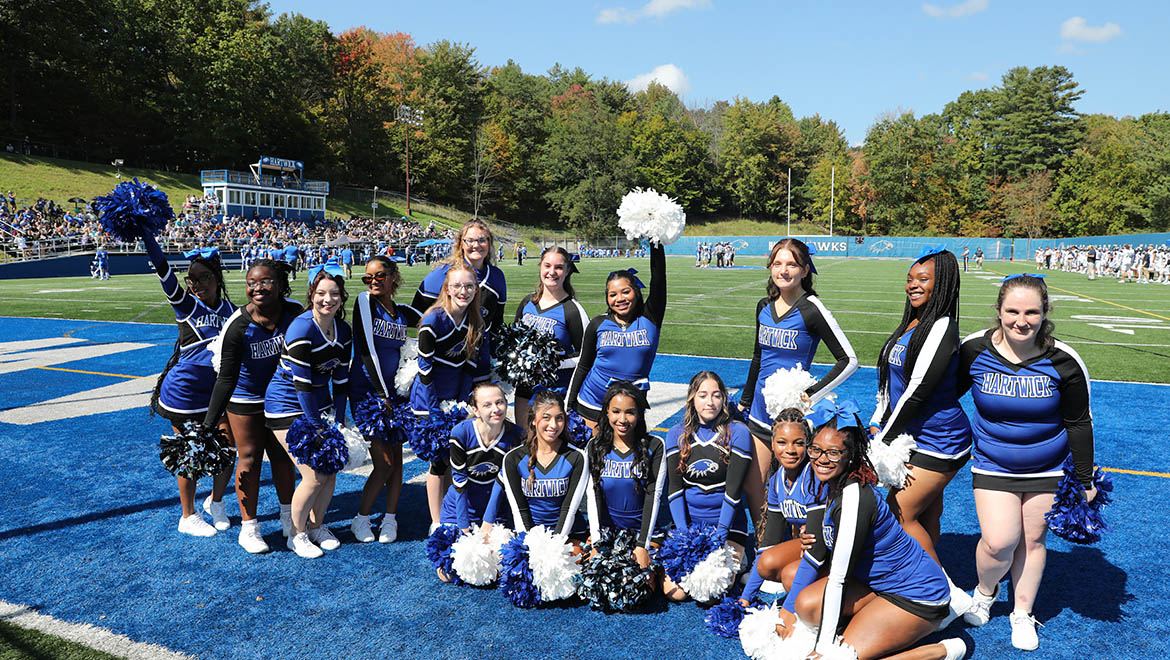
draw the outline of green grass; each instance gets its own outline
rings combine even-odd
[[[117,657],[59,637],[20,627],[10,623],[0,621],[0,660],[38,660],[42,659],[65,660],[112,660]]]
[[[1170,383],[1170,294],[1170,286],[1119,284],[1114,279],[1088,282],[1083,276],[1051,272],[1047,280],[1052,290],[1057,337],[1069,343],[1083,357],[1094,379]],[[749,359],[752,355],[755,303],[763,295],[766,272],[761,269],[695,269],[690,257],[671,257],[669,261],[668,309],[660,350],[664,352]],[[153,275],[145,274],[97,282],[88,276],[6,281],[0,291],[0,307],[5,315],[173,323],[173,316]],[[903,307],[905,262],[818,258],[817,292],[849,336],[863,365],[873,365],[882,343],[897,324]],[[964,334],[989,326],[997,290],[994,279],[981,279],[978,273],[967,273],[962,282],[960,329]],[[586,259],[573,280],[580,300],[590,315],[603,311],[602,288],[605,276],[614,268],[634,266],[647,275],[648,265],[642,260]],[[519,300],[534,286],[538,262],[531,258],[521,270],[512,260],[501,264],[509,285],[509,320]],[[408,299],[428,269],[420,266],[404,269],[403,299]],[[988,263],[986,277],[1020,271],[1021,264]],[[235,301],[243,300],[242,275],[230,272],[229,288]],[[1110,320],[1135,334],[1125,334],[1092,324],[1109,325]],[[763,258],[738,258],[742,265],[762,265]],[[303,297],[303,278],[294,285],[294,295]],[[831,358],[822,347],[817,361],[826,362]]]

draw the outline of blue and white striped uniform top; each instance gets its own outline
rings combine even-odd
[[[380,398],[397,398],[394,380],[399,366],[400,352],[408,337],[408,328],[417,326],[420,315],[414,308],[403,303],[395,303],[392,310],[385,307],[367,292],[361,292],[356,297],[353,310],[353,341],[354,353],[350,373],[350,387],[351,401],[357,403],[371,393]]]
[[[601,461],[599,481],[595,481],[591,470],[586,494],[589,523],[592,537],[598,539],[603,528],[637,530],[638,546],[646,548],[658,524],[659,512],[666,481],[665,449],[663,439],[650,435],[645,439],[648,461],[645,475],[635,463],[633,448],[624,453],[613,447]],[[586,448],[586,456],[590,455],[595,437]]]
[[[958,400],[959,343],[956,324],[948,317],[944,316],[937,319],[931,328],[910,373],[905,372],[907,349],[914,330],[908,331],[898,338],[889,352],[887,360],[889,366],[888,403],[878,406],[870,424],[881,427],[873,441],[891,441],[903,432],[911,434],[917,443],[917,452],[945,460],[955,460],[969,454],[971,446],[971,429],[969,421]]]
[[[458,423],[452,429],[449,442],[452,483],[443,500],[440,521],[445,524],[455,524],[461,529],[466,529],[473,523],[482,522],[505,455],[508,451],[524,442],[525,435],[523,429],[506,420],[498,436],[491,438],[483,437],[477,430],[475,420],[469,419]]]
[[[567,297],[547,308],[541,308],[530,294],[523,299],[517,309],[514,322],[530,327],[536,328],[542,332],[555,336],[562,348],[563,360],[560,366],[557,388],[568,388],[580,355],[587,316],[585,310],[575,298]]]
[[[327,340],[314,320],[313,313],[309,310],[296,317],[285,331],[285,342],[276,371],[266,391],[265,402],[266,417],[288,417],[310,412],[302,409],[297,392],[311,393],[319,411],[334,405],[343,405],[347,389],[352,338],[349,325],[340,319],[333,320],[334,340]],[[329,387],[332,383],[332,401],[329,395]]]
[[[580,534],[586,530],[585,522],[577,515],[587,484],[587,460],[584,452],[563,442],[557,453],[548,466],[535,463],[535,471],[530,473],[531,458],[525,446],[521,444],[506,453],[496,486],[504,496],[513,528],[517,531],[527,531],[537,525],[543,525],[558,534]],[[494,522],[501,516],[490,506],[484,521]]]
[[[425,314],[419,323],[418,338],[418,363],[419,371],[412,386],[410,405],[414,414],[425,415],[447,400],[466,401],[475,382],[489,378],[491,374],[479,366],[486,364],[490,366],[490,357],[488,343],[482,336],[474,354],[468,355],[466,344],[467,318],[457,324],[445,309],[433,309]]]
[[[795,480],[790,483],[787,479],[783,468],[778,469],[769,481],[766,494],[766,524],[763,538],[760,543],[760,548],[766,548],[788,539],[791,528],[806,525],[808,508],[823,504],[823,498],[827,491],[813,475],[810,463],[806,462]]]
[[[275,372],[285,342],[284,333],[295,317],[303,313],[303,308],[298,302],[285,299],[282,303],[281,313],[273,328],[269,329],[255,322],[245,307],[241,307],[230,317],[218,337],[208,346],[218,375],[204,423],[211,425],[217,421],[228,406],[228,402],[240,404],[259,404],[264,402],[267,388]]]
[[[830,372],[806,391],[814,403],[846,380],[858,367],[857,357],[847,337],[833,316],[815,295],[805,293],[781,316],[777,316],[775,302],[766,297],[758,301],[756,313],[756,339],[753,359],[747,382],[741,395],[740,404],[749,411],[749,425],[754,434],[770,440],[773,418],[767,413],[766,404],[762,391],[767,378],[780,369],[790,369],[798,365],[809,372],[819,344],[823,341],[836,361]]]
[[[940,567],[898,523],[885,501],[874,488],[852,481],[847,484],[840,495],[826,505],[810,509],[806,531],[817,537],[814,545],[804,552],[791,589],[784,602],[784,609],[793,612],[800,592],[819,577],[818,571],[828,562],[829,568],[822,606],[821,626],[816,648],[825,648],[836,636],[840,619],[846,579],[851,578],[877,592],[894,594],[927,606],[944,606],[949,603],[950,591],[946,576]]]
[[[1086,367],[1078,354],[1063,342],[1055,341],[1052,347],[1035,357],[1018,364],[1011,363],[996,350],[992,342],[992,329],[969,335],[962,344],[963,388],[969,386],[975,406],[972,428],[974,439],[972,472],[1009,477],[1060,477],[1063,463],[1071,451],[1078,478],[1083,483],[1091,483],[1093,460],[1093,428],[1089,402],[1090,382]]]
[[[485,331],[489,336],[494,329],[503,323],[505,304],[507,300],[507,288],[503,272],[496,266],[485,263],[484,268],[476,271],[479,287],[481,312],[485,322]],[[442,262],[424,277],[415,294],[411,306],[423,313],[435,303],[444,284],[450,264]]]
[[[721,528],[746,534],[746,514],[742,498],[743,484],[752,460],[752,441],[750,432],[743,423],[732,421],[727,426],[728,438],[726,447],[722,446],[715,429],[702,424],[691,437],[686,437],[684,425],[680,423],[669,430],[665,442],[666,460],[668,475],[668,499],[674,524],[680,528],[698,522],[716,524]],[[685,465],[680,466],[680,446],[689,442],[689,453]]]

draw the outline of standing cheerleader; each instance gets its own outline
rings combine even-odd
[[[695,523],[715,524],[725,535],[741,562],[747,538],[747,517],[742,501],[743,485],[752,461],[750,432],[744,424],[732,420],[727,407],[727,390],[721,378],[712,371],[701,371],[690,380],[683,422],[669,429],[665,443],[668,480],[668,499],[674,524],[679,529]],[[664,580],[664,591],[672,600],[683,600],[688,595],[667,576]]]
[[[748,425],[753,435],[753,460],[756,471],[749,480],[747,491],[754,516],[763,509],[763,490],[772,454],[767,445],[772,438],[773,420],[768,414],[763,389],[767,378],[779,369],[791,369],[798,364],[806,370],[810,369],[819,344],[823,341],[834,357],[835,364],[825,376],[805,391],[812,404],[846,380],[858,367],[858,360],[851,344],[833,316],[818,298],[813,287],[815,270],[806,244],[798,239],[788,238],[778,241],[771,251],[768,264],[771,275],[767,285],[767,295],[758,302],[756,312],[756,331],[753,361],[738,406],[747,416]]]
[[[526,532],[541,524],[556,534],[567,535],[576,547],[586,536],[586,524],[577,514],[588,483],[585,453],[569,444],[567,419],[560,394],[546,390],[536,394],[531,402],[526,440],[505,455],[497,486],[506,498],[513,530]],[[486,522],[499,522],[495,507],[490,506],[484,518]]]
[[[596,436],[588,442],[585,451],[589,461],[589,486],[587,492],[587,506],[591,538],[596,542],[601,538],[602,529],[628,529],[637,534],[637,545],[634,551],[635,558],[644,569],[650,565],[649,549],[652,536],[656,531],[660,503],[667,471],[664,441],[648,433],[645,416],[648,406],[643,392],[628,382],[618,380],[608,387],[602,406],[603,413]]]
[[[808,510],[824,503],[823,490],[812,474],[806,451],[812,440],[812,428],[799,409],[790,408],[780,412],[774,421],[771,445],[777,468],[768,482],[766,492],[766,512],[759,539],[760,550],[742,597],[744,603],[750,603],[766,579],[790,586],[808,537],[804,534]]]
[[[356,417],[357,405],[372,395],[383,405],[388,416],[401,398],[396,391],[395,378],[399,365],[400,351],[407,339],[407,329],[418,325],[420,313],[409,305],[395,303],[393,298],[402,282],[397,264],[387,257],[378,254],[367,262],[362,280],[368,290],[357,295],[353,311],[354,355],[350,370],[350,405]],[[357,514],[351,524],[351,529],[358,542],[369,542],[375,539],[369,519],[374,502],[381,491],[386,490],[386,511],[377,540],[383,543],[393,542],[397,536],[396,510],[402,487],[402,430],[397,426],[388,439],[369,437],[372,470],[363,489]]]
[[[523,299],[516,311],[515,322],[555,336],[560,344],[564,358],[561,364],[557,383],[552,387],[565,391],[568,387],[581,351],[586,315],[584,309],[576,299],[574,290],[570,282],[571,275],[578,272],[570,254],[563,248],[553,246],[542,252],[539,268],[539,276],[535,291]],[[526,388],[516,388],[514,419],[520,422],[527,419],[528,400],[534,393]]]
[[[424,314],[419,324],[418,339],[418,373],[412,386],[410,406],[415,415],[428,415],[444,401],[466,402],[475,381],[488,379],[488,375],[481,365],[490,364],[483,317],[480,313],[480,295],[483,289],[477,283],[475,271],[465,264],[456,264],[446,269],[444,283],[434,304]],[[432,461],[427,477],[427,492],[431,523],[430,534],[440,523],[443,494],[450,483],[447,459]]]
[[[651,272],[650,294],[643,302],[642,284],[634,270],[618,270],[610,273],[606,281],[607,312],[592,319],[587,327],[582,341],[580,358],[573,374],[567,400],[568,406],[583,416],[593,431],[602,415],[601,403],[609,384],[616,380],[625,380],[644,390],[649,390],[649,375],[657,349],[666,306],[666,261],[664,247],[653,243],[650,250]]]
[[[970,424],[958,401],[957,376],[959,364],[958,306],[960,278],[957,260],[951,252],[939,248],[925,250],[914,262],[906,276],[906,301],[902,320],[883,347],[878,360],[879,380],[879,404],[870,423],[874,441],[889,444],[901,433],[911,434],[918,445],[909,458],[910,472],[904,487],[891,489],[887,503],[906,531],[937,561],[936,545],[939,539],[944,489],[969,458],[971,443]],[[952,604],[956,613],[962,613],[970,602],[965,592],[952,585]]]
[[[164,293],[174,310],[179,333],[174,352],[157,382],[151,400],[152,411],[169,420],[177,434],[186,421],[201,421],[207,412],[216,376],[207,346],[218,334],[225,321],[237,310],[229,299],[217,251],[206,256],[192,256],[185,279],[187,289],[182,288],[155,238],[145,232],[141,240],[161,282]],[[226,470],[214,477],[212,493],[203,504],[203,508],[213,519],[215,526],[209,525],[195,509],[196,481],[177,475],[182,513],[178,528],[181,533],[207,537],[231,526],[221,499],[232,471]],[[211,421],[231,436],[226,420],[216,419]]]
[[[1097,496],[1092,484],[1094,445],[1090,405],[1090,381],[1084,364],[1074,349],[1052,337],[1053,323],[1046,317],[1051,310],[1043,276],[1013,275],[1004,279],[997,299],[997,320],[992,328],[968,336],[961,345],[963,388],[970,387],[975,405],[973,462],[972,467],[975,503],[982,535],[975,552],[979,583],[964,619],[978,627],[988,622],[990,606],[998,597],[1000,580],[1010,571],[1013,586],[1012,645],[1025,651],[1038,648],[1036,623],[1031,614],[1045,566],[1047,524],[1044,516],[1054,505],[1054,491],[1063,474],[1062,465],[1071,454],[1075,476],[1084,486],[1086,502]]]
[[[265,394],[265,414],[267,424],[287,453],[289,449],[286,437],[294,420],[302,415],[318,425],[323,424],[321,414],[332,409],[338,424],[344,423],[351,350],[351,329],[344,321],[344,306],[347,296],[344,286],[344,271],[339,265],[327,264],[309,270],[307,278],[309,282],[308,297],[310,309],[295,318],[287,328],[278,368]],[[296,466],[302,477],[293,494],[292,505],[293,531],[288,540],[288,547],[304,558],[321,557],[323,550],[336,549],[341,543],[323,523],[334,488],[336,475],[321,472],[296,460]]]
[[[847,400],[837,407],[824,405],[809,416],[819,428],[807,452],[816,480],[827,487],[827,504],[809,509],[807,529],[816,539],[804,554],[780,614],[785,638],[793,632],[797,614],[805,624],[819,628],[812,654],[825,654],[836,641],[842,617],[850,617],[841,634],[842,642],[854,648],[857,659],[894,658],[901,660],[957,660],[965,655],[966,645],[956,638],[898,653],[937,629],[948,614],[949,584],[941,568],[898,523],[873,486],[877,480],[866,458],[866,444],[856,404]]]
[[[275,372],[288,326],[304,310],[300,304],[289,299],[289,266],[284,262],[262,259],[255,262],[246,275],[245,286],[249,302],[230,317],[210,347],[218,374],[204,421],[207,426],[215,425],[225,410],[238,453],[236,467],[236,493],[240,505],[242,522],[238,542],[249,553],[268,553],[269,547],[260,534],[256,513],[263,455],[267,454],[280,506],[280,518],[286,537],[291,530],[291,505],[295,482],[294,468],[289,458],[265,423],[264,410],[265,394]]]

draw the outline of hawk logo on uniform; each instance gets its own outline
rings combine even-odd
[[[710,459],[699,459],[688,465],[687,470],[688,475],[695,477],[700,477],[712,474],[718,470],[718,464],[714,461]]]
[[[333,371],[341,362],[338,358],[333,358],[315,367],[315,371],[319,373],[325,373]]]
[[[470,467],[469,472],[472,475],[478,477],[483,477],[493,475],[497,470],[495,464],[489,461],[485,461]]]

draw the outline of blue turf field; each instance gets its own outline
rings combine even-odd
[[[260,512],[265,537],[276,550],[265,556],[249,556],[235,543],[239,517],[233,492],[224,498],[236,527],[211,539],[194,539],[175,532],[179,510],[174,481],[158,461],[156,443],[169,424],[140,408],[31,423],[0,423],[0,473],[4,495],[0,534],[0,598],[67,621],[93,624],[133,638],[203,658],[299,657],[611,657],[742,657],[738,642],[715,638],[702,626],[702,609],[691,603],[669,606],[659,601],[644,615],[601,615],[583,606],[520,611],[494,591],[438,584],[423,554],[425,495],[422,484],[406,484],[400,509],[400,541],[391,545],[353,543],[348,528],[364,478],[340,474],[329,522],[344,544],[341,549],[310,563],[285,550],[276,517],[276,498],[265,473]],[[1026,655],[1008,644],[1007,602],[1000,601],[987,628],[969,629],[959,622],[946,633],[964,637],[976,657],[1080,658],[1104,656],[1139,659],[1166,657],[1168,627],[1161,606],[1169,592],[1162,557],[1170,551],[1170,514],[1165,505],[1170,459],[1164,443],[1170,423],[1170,387],[1095,381],[1092,389],[1099,465],[1161,474],[1152,476],[1114,473],[1118,503],[1108,513],[1114,529],[1100,545],[1086,548],[1051,539],[1047,573],[1035,614],[1042,623],[1040,651]],[[126,377],[154,375],[166,361],[174,336],[174,326],[0,318],[0,391],[4,391],[0,420],[29,420],[46,400],[120,384],[149,384]],[[974,585],[973,549],[978,536],[967,471],[948,488],[940,555],[958,585]],[[747,361],[660,355],[651,378],[658,383],[684,383],[699,368],[715,368],[735,390],[746,379]],[[876,372],[863,368],[837,391],[871,407]],[[66,348],[92,352],[121,341],[144,346],[80,360]],[[72,402],[71,415],[116,398],[108,389]],[[29,350],[12,342],[64,337],[78,342]],[[418,461],[406,464],[405,479],[419,475],[425,467]]]

